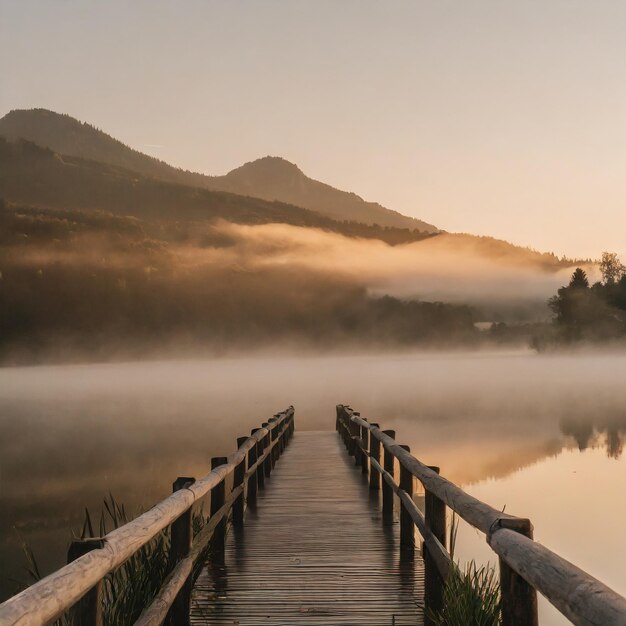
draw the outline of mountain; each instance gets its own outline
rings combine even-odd
[[[10,140],[25,139],[60,154],[99,162],[133,171],[148,177],[170,182],[217,191],[224,191],[305,208],[339,221],[345,220],[396,228],[415,229],[431,233],[437,232],[437,227],[386,208],[379,204],[365,201],[356,194],[342,191],[308,177],[295,165],[279,157],[266,157],[247,163],[223,176],[210,176],[179,169],[135,150],[92,126],[65,115],[42,109],[12,111],[0,119],[0,134]]]
[[[422,231],[383,227],[352,222],[340,222],[301,207],[220,191],[214,191],[156,179],[110,164],[59,154],[26,140],[8,141],[0,136],[0,197],[12,203],[66,210],[103,210],[119,215],[139,217],[144,220],[167,220],[181,223],[199,221],[210,222],[220,219],[242,224],[284,223],[297,226],[318,228],[347,236],[381,240],[391,244],[413,242],[433,236]]]
[[[212,178],[179,170],[127,147],[96,129],[68,116],[38,110],[13,112],[0,120],[0,198],[18,204],[67,210],[83,210],[98,209],[120,215],[130,215],[145,220],[177,221],[182,229],[185,222],[225,220],[242,224],[284,223],[296,226],[313,227],[351,237],[380,240],[391,245],[405,244],[435,238],[451,250],[462,251],[487,258],[497,264],[538,267],[546,271],[554,271],[572,266],[577,262],[491,238],[465,234],[429,233],[423,231],[337,220],[300,206],[193,185],[194,181],[218,180],[217,186],[227,189],[242,189],[245,195],[254,186],[263,194],[265,190],[264,176],[277,178],[277,185],[284,189],[296,186],[321,185],[323,193],[327,186],[310,180],[295,166],[281,159],[267,158],[245,165],[225,176]],[[38,135],[43,144],[63,144],[71,152],[82,152],[91,156],[104,155],[105,161],[62,154],[17,137]],[[122,156],[126,166],[110,164]],[[55,121],[51,125],[43,120],[51,116]]]
[[[215,188],[271,200],[278,200],[313,210],[332,218],[358,221],[385,226],[417,229],[428,232],[436,232],[437,228],[430,224],[408,217],[384,207],[380,204],[366,201],[356,194],[342,191],[308,177],[294,164],[282,158],[268,156],[245,164],[220,177],[213,177],[210,184]]]

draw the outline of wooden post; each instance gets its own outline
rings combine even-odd
[[[436,563],[430,554],[426,545],[423,544],[423,554],[425,569],[425,605],[426,609],[425,620],[426,626],[430,626],[432,622],[428,616],[429,612],[436,613],[442,609],[443,603],[443,581],[440,576]],[[425,493],[425,523],[442,545],[446,548],[446,508],[444,502],[426,488]],[[429,468],[437,473],[441,472],[439,467],[432,466]]]
[[[383,503],[383,519],[393,519],[393,496],[394,496],[392,488],[383,479],[382,483],[383,491],[382,497]],[[384,470],[393,477],[394,475],[394,467],[395,457],[386,449],[384,449]],[[383,433],[393,439],[395,439],[395,430],[385,430]]]
[[[344,410],[343,405],[337,405],[336,410],[337,411],[336,426],[342,440],[345,446],[347,446],[347,441],[345,436],[344,421]]]
[[[360,438],[360,429],[359,425],[348,418],[349,429],[351,441],[351,453],[355,458],[355,465],[360,465],[362,456],[360,447],[358,445],[355,440],[355,438]],[[352,412],[354,416],[360,416],[360,414],[356,412]]]
[[[233,482],[233,490],[241,485],[243,487],[242,492],[235,500],[233,504],[233,526],[239,526],[243,525],[244,518],[244,480],[248,457],[248,452],[239,464],[235,468]],[[248,437],[239,437],[237,440],[237,450],[248,440]]]
[[[181,516],[172,523],[170,531],[171,535],[169,558],[169,566],[170,570],[182,559],[188,556],[191,548],[193,538],[192,519],[192,507],[189,507]],[[169,626],[187,626],[189,622],[192,582],[190,577],[177,595],[166,617],[165,624]],[[183,489],[195,482],[195,477],[178,477],[173,484],[173,492]]]
[[[370,457],[380,464],[380,440],[370,432]],[[371,490],[380,490],[380,473],[371,463],[369,486]],[[377,423],[372,423],[372,427],[379,427]]]
[[[257,466],[257,469],[248,476],[247,485],[247,498],[248,506],[252,506],[256,505],[258,487],[262,487],[261,482],[262,473]],[[259,451],[260,449],[262,455],[262,449],[261,444],[258,440],[249,452],[247,470],[254,466],[260,456]],[[251,435],[254,436],[257,431],[261,429],[256,428],[251,430]]]
[[[272,466],[271,461],[270,454],[268,454],[263,463],[264,467],[264,473],[266,477],[270,477]],[[269,431],[264,440],[264,451],[266,451],[271,442],[271,435]],[[264,422],[262,425],[263,428],[270,428],[269,422]]]
[[[538,626],[537,594],[535,589],[530,585],[501,558],[499,560],[501,596],[502,626],[517,626],[521,624],[532,626]],[[533,538],[533,527],[529,519],[518,518],[514,519],[508,519],[502,518],[498,523],[500,527],[513,530],[531,539]]]
[[[277,453],[277,460],[283,454],[285,447],[285,427],[283,421],[277,428],[277,437],[278,441],[277,448],[278,452]]]
[[[363,447],[361,462],[362,473],[367,475],[369,468],[369,458],[367,453],[369,450],[369,429],[365,426],[361,426],[361,439]]]
[[[284,421],[281,425],[280,438],[280,444],[279,448],[281,457],[284,452],[286,447],[288,434],[287,433],[287,428],[288,424]]]
[[[350,427],[347,432],[347,449],[349,456],[355,457],[355,461],[356,463],[357,448],[355,440],[352,435],[352,430]]]
[[[278,423],[278,419],[274,427],[275,434],[275,438],[276,442],[275,451],[276,452],[275,459],[275,466],[279,459],[282,454],[282,425]]]
[[[264,488],[264,478],[265,478],[263,462],[258,465],[256,472],[256,486],[260,489]],[[256,461],[262,458],[264,449],[264,438],[263,438],[257,442],[256,447]],[[256,432],[260,429],[253,429],[252,433]],[[256,499],[256,493],[255,496]]]
[[[225,502],[225,479],[224,479],[211,490],[211,494],[210,513],[211,517],[216,514]],[[224,516],[215,529],[212,539],[212,546],[215,551],[223,553],[224,549],[226,525],[226,516]],[[211,469],[215,469],[220,466],[226,464],[229,460],[225,457],[215,457],[211,459]]]
[[[268,420],[270,429],[270,443],[273,443],[276,439],[277,434],[275,424],[275,418],[273,417]],[[270,459],[271,470],[275,469],[274,468],[276,463],[277,445],[273,445],[269,455]]]
[[[400,513],[400,545],[403,558],[414,559],[415,541],[415,534],[413,520],[403,504],[401,502]],[[400,462],[400,488],[408,494],[411,499],[413,498],[413,476],[409,470],[404,467]],[[410,447],[403,445],[400,447],[410,453]]]
[[[350,435],[349,423],[347,420],[347,414],[345,406],[341,406],[340,410],[339,423],[340,430],[343,441],[346,448],[349,454],[352,455],[352,443]]]
[[[102,579],[70,609],[71,622],[73,626],[103,626],[102,605]],[[105,540],[101,538],[88,538],[90,539],[76,540],[71,542],[68,552],[67,558],[68,564],[93,550],[103,548],[105,544]]]

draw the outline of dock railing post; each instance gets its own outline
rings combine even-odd
[[[346,405],[340,405],[340,415],[339,419],[340,423],[340,429],[342,438],[347,451],[350,456],[354,456],[354,443],[351,437],[352,432],[349,414]]]
[[[263,463],[260,463],[254,472],[248,476],[248,506],[256,504],[257,489],[262,489],[265,485],[265,475],[263,472]],[[263,455],[263,440],[257,442],[248,455],[248,468],[252,467]],[[249,433],[253,435],[258,432],[261,428],[253,428]]]
[[[264,422],[261,427],[268,429],[268,432],[264,438],[264,442],[263,447],[265,452],[271,443],[270,424],[269,422]],[[263,463],[264,473],[265,477],[269,477],[271,473],[272,465],[270,456],[272,455],[269,452]]]
[[[275,462],[277,462],[283,452],[285,443],[284,438],[284,423],[278,423],[280,416],[279,414],[274,416],[277,422],[275,427],[276,433],[277,444],[276,445],[276,451]]]
[[[502,626],[516,626],[520,624],[531,626],[538,626],[537,591],[530,585],[500,557],[499,562],[501,597]],[[521,518],[509,519],[503,518],[497,521],[497,527],[513,530],[533,540],[533,527],[529,519]]]
[[[370,442],[369,446],[371,458],[375,460],[380,465],[380,440],[370,432]],[[369,487],[373,490],[380,490],[380,474],[373,464],[370,464],[370,472]],[[380,424],[372,423],[372,427],[378,428]]]
[[[338,430],[345,447],[349,451],[349,439],[346,433],[346,411],[344,405],[337,405],[337,420]]]
[[[368,457],[370,443],[369,442],[370,438],[369,433],[370,433],[369,429],[365,426],[361,426],[361,442],[363,447],[361,457],[361,470],[363,474],[367,474],[369,470],[369,455]]]
[[[355,465],[361,465],[362,452],[356,440],[361,437],[361,429],[359,425],[350,419],[349,420],[349,427],[351,439],[351,453],[355,459]],[[355,416],[360,417],[360,413],[355,411],[356,412],[351,413]]]
[[[284,449],[284,422],[278,423],[280,416],[276,415],[277,422],[276,429],[277,432],[276,437],[278,441],[277,444],[277,448],[276,461],[280,458]]]
[[[273,443],[277,437],[277,433],[275,425],[276,418],[274,417],[268,419],[270,430],[270,442]],[[275,467],[277,455],[277,445],[273,445],[269,455],[270,461],[271,471]]]
[[[73,626],[103,626],[102,603],[102,589],[103,581],[101,580],[71,608],[70,613],[71,622]],[[105,540],[101,538],[91,538],[87,539],[71,541],[68,551],[67,559],[68,563],[72,562],[93,550],[103,548],[105,544]]]
[[[414,559],[415,541],[415,535],[414,524],[411,515],[401,502],[400,513],[400,543],[402,556],[408,560]],[[400,461],[400,478],[399,487],[408,494],[411,499],[413,498],[413,487],[414,479],[412,474]],[[405,445],[399,446],[410,453],[410,447]]]
[[[170,541],[169,566],[170,570],[182,559],[188,556],[191,548],[193,538],[192,523],[193,507],[189,507],[180,517],[173,522],[170,528]],[[190,577],[178,593],[167,615],[165,622],[166,626],[187,626],[189,622],[189,613],[191,600],[192,582]],[[195,482],[195,477],[178,477],[174,482],[172,487],[173,493],[187,487]]]
[[[225,503],[225,479],[222,479],[211,491],[210,516],[213,517]],[[226,517],[225,515],[216,527],[212,539],[212,544],[213,550],[219,553],[224,553],[226,528]],[[225,457],[215,457],[211,459],[211,470],[215,469],[220,466],[226,464],[229,460]]]
[[[233,504],[233,526],[242,526],[244,519],[244,506],[245,488],[244,481],[248,458],[248,452],[246,454],[240,463],[234,468],[233,486],[233,490],[242,485],[242,491],[239,496],[237,496]],[[248,437],[239,437],[237,440],[237,450],[248,440]]]
[[[280,426],[280,431],[279,435],[280,439],[279,448],[279,456],[282,456],[285,450],[287,442],[288,436],[288,428],[287,430],[288,423],[285,421],[283,421]]]
[[[383,520],[389,520],[393,519],[393,499],[394,495],[392,489],[383,478],[382,482]],[[395,456],[384,447],[384,462],[383,469],[393,477],[394,476]],[[386,430],[382,433],[395,440],[395,430]]]
[[[422,547],[425,571],[425,626],[431,626],[430,612],[436,613],[443,608],[443,582],[434,559],[430,554],[427,547],[424,543]],[[427,527],[445,548],[446,544],[446,507],[443,501],[430,491],[425,488],[425,522]],[[430,470],[440,473],[440,467],[430,466]]]

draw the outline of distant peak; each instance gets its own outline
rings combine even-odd
[[[6,120],[23,119],[43,118],[57,120],[71,121],[78,124],[82,123],[78,120],[65,113],[60,113],[43,108],[34,108],[30,109],[11,109],[2,119]]]
[[[230,172],[227,176],[246,173],[248,174],[253,172],[265,176],[288,175],[295,176],[293,175],[303,176],[304,174],[297,165],[281,157],[275,156],[267,156],[248,162]]]

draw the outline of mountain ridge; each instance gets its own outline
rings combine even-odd
[[[279,202],[190,186],[145,176],[135,171],[104,163],[56,153],[50,149],[22,139],[11,142],[0,135],[0,197],[9,202],[36,207],[77,210],[102,210],[121,215],[128,215],[150,220],[167,220],[171,222],[212,222],[219,219],[241,224],[281,223],[335,232],[345,236],[380,240],[392,245],[416,241],[436,235],[413,230],[334,220],[311,210]]]
[[[374,202],[367,202],[355,193],[343,191],[306,176],[298,166],[281,157],[264,157],[246,163],[221,176],[211,176],[177,168],[128,146],[94,126],[67,115],[43,109],[15,109],[0,118],[0,134],[11,140],[24,139],[62,154],[122,167],[161,180],[217,191],[222,191],[284,203],[312,210],[335,220],[346,220],[391,227],[415,229],[431,233],[439,231],[435,226],[392,210]]]

